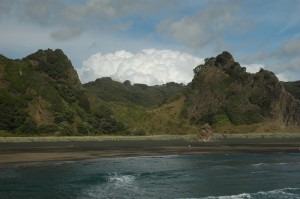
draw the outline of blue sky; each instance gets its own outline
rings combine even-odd
[[[236,60],[245,66],[257,68],[257,66],[273,71],[282,80],[288,81],[300,80],[300,8],[300,0],[247,0],[243,1],[235,0],[150,0],[33,0],[0,0],[0,53],[10,58],[21,58],[40,49],[61,48],[68,56],[79,73],[80,77],[83,82],[92,80],[105,74],[121,81],[130,76],[117,76],[117,71],[124,71],[124,67],[131,71],[130,78],[142,73],[153,79],[149,84],[164,83],[161,79],[166,77],[150,74],[156,63],[160,67],[166,69],[166,75],[181,72],[191,76],[183,82],[188,82],[192,77],[192,73],[186,72],[197,66],[197,62],[203,58],[215,56],[225,50],[231,52]],[[181,56],[181,64],[174,68],[167,64],[177,63],[176,56],[178,52],[186,56]],[[106,73],[110,70],[108,62],[116,67],[115,73]],[[125,64],[132,64],[137,63],[141,64],[131,68]],[[147,57],[149,52],[153,52],[151,61]],[[157,58],[160,62],[148,63],[156,60],[155,56],[162,55]],[[130,52],[130,56],[122,56]],[[142,51],[146,49],[153,49],[150,51]],[[186,66],[192,63],[196,66]],[[148,75],[144,71],[150,71]],[[141,72],[136,70],[141,68]],[[124,53],[116,53],[120,51]]]

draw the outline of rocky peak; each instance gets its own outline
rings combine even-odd
[[[225,66],[234,64],[235,61],[234,61],[233,57],[229,52],[225,51],[223,53],[218,55],[216,58],[215,65],[219,67],[223,67]]]
[[[32,54],[31,54],[24,59],[28,59],[39,62],[41,64],[49,63],[53,64],[56,62],[63,62],[67,60],[69,61],[68,58],[61,49],[51,50],[53,49],[41,50],[41,49],[36,52]]]
[[[200,72],[201,72],[202,69],[213,68],[218,68],[222,69],[225,72],[230,75],[234,72],[234,73],[238,72],[246,72],[246,68],[240,66],[240,64],[234,60],[233,56],[228,52],[226,51],[222,52],[222,53],[215,57],[207,58],[205,59],[205,63],[198,66],[194,69],[194,73],[196,74]]]
[[[245,125],[257,123],[261,123],[267,121],[274,121],[279,124],[288,125],[300,125],[300,101],[295,99],[284,87],[274,74],[270,71],[262,70],[255,74],[250,74],[246,72],[245,68],[241,67],[239,63],[234,61],[233,55],[226,51],[215,57],[205,59],[205,64],[197,66],[194,70],[195,74],[191,84],[191,89],[186,98],[186,104],[185,115],[192,123],[201,125],[207,123],[213,126],[226,125],[230,124],[237,125]]]
[[[49,49],[45,50],[39,50],[36,52],[30,55],[23,59],[29,61],[33,67],[37,68],[37,70],[43,73],[44,73],[54,80],[64,81],[73,86],[80,88],[81,84],[78,75],[71,62],[61,49],[51,50],[53,49]]]

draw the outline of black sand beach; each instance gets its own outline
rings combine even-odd
[[[167,155],[195,155],[208,154],[247,153],[270,153],[299,152],[300,140],[299,138],[287,139],[288,138],[282,139],[277,138],[275,139],[224,139],[213,142],[205,143],[180,139],[176,140],[115,140],[93,141],[70,141],[48,142],[18,142],[20,143],[4,142],[0,143],[0,164],[13,163],[49,161],[76,160],[115,157],[142,156]]]

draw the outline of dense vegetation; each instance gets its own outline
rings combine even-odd
[[[107,134],[139,135],[156,134],[162,133],[177,134],[196,133],[200,125],[208,123],[219,131],[223,132],[236,127],[251,126],[251,132],[261,124],[272,121],[281,125],[300,125],[300,101],[294,98],[300,99],[300,82],[293,82],[281,83],[272,72],[261,70],[255,74],[248,74],[233,58],[228,52],[205,60],[205,64],[199,66],[194,69],[195,76],[190,84],[186,86],[172,82],[164,85],[150,86],[143,84],[132,84],[128,80],[122,83],[115,81],[108,77],[99,79],[82,85],[75,70],[66,55],[60,50],[40,50],[20,60],[12,60],[0,55],[0,135],[84,135]]]
[[[241,125],[250,125],[273,121],[286,126],[291,125],[300,125],[300,102],[290,95],[285,89],[283,85],[272,72],[261,69],[257,74],[250,74],[234,60],[231,54],[227,52],[223,53],[214,58],[214,57],[205,60],[205,64],[199,66],[194,69],[195,75],[191,83],[191,87],[187,95],[187,98],[183,112],[184,116],[189,119],[191,123],[201,125],[207,123],[215,127],[232,125],[236,126]],[[287,84],[289,87],[290,92],[297,96],[299,89],[295,84]]]
[[[171,82],[164,85],[158,86],[148,86],[144,84],[136,84],[132,85],[128,80],[123,83],[118,82],[113,80],[109,77],[105,77],[86,84],[83,86],[93,93],[102,100],[116,102],[129,105],[137,105],[148,108],[157,107],[163,104],[173,101],[178,100],[184,91],[186,87],[184,85]]]
[[[64,135],[81,135],[105,133],[107,134],[126,131],[128,127],[114,117],[111,110],[101,100],[93,98],[82,86],[74,69],[71,63],[61,50],[49,50],[40,50],[22,60],[9,60],[1,55],[0,70],[0,75],[1,79],[0,84],[0,129],[17,134],[41,134]]]
[[[300,100],[300,81],[296,81],[294,82],[283,82],[283,84],[285,87],[295,98]]]

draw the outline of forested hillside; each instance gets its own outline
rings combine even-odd
[[[285,89],[284,84],[280,82],[272,72],[261,69],[258,73],[254,74],[247,73],[245,68],[241,67],[239,63],[235,62],[231,54],[227,52],[224,52],[216,57],[209,58],[205,60],[205,64],[199,66],[194,69],[195,75],[192,81],[190,90],[187,96],[184,113],[185,117],[189,119],[191,123],[200,125],[206,123],[216,127],[247,125],[251,125],[261,123],[272,123],[283,126],[300,126],[300,102],[297,98],[297,87],[293,84],[287,84],[290,89]],[[293,92],[294,96],[288,92]]]
[[[205,59],[205,64],[197,66],[194,70],[194,77],[191,83],[187,85],[171,82],[164,85],[150,86],[143,84],[131,84],[128,80],[122,83],[113,80],[109,77],[101,78],[82,85],[71,62],[62,50],[40,50],[20,60],[12,60],[0,55],[0,129],[1,135],[84,135],[111,134],[134,135],[163,134],[179,134],[196,133],[201,125],[208,123],[218,132],[234,132],[234,128],[244,127],[248,131],[258,131],[260,126],[275,124],[282,129],[286,127],[300,127],[300,82],[280,82],[272,72],[261,69],[258,73],[254,74],[249,73],[235,61],[230,53],[225,52],[215,57]],[[271,128],[271,130],[278,130],[278,128]]]
[[[0,70],[0,129],[9,132],[17,134],[40,134],[63,135],[77,135],[107,133],[113,133],[127,130],[126,125],[114,118],[110,109],[103,103],[99,100],[88,94],[87,90],[83,88],[76,72],[67,56],[59,49],[54,51],[49,49],[47,50],[40,50],[20,60],[11,60],[1,55]]]

